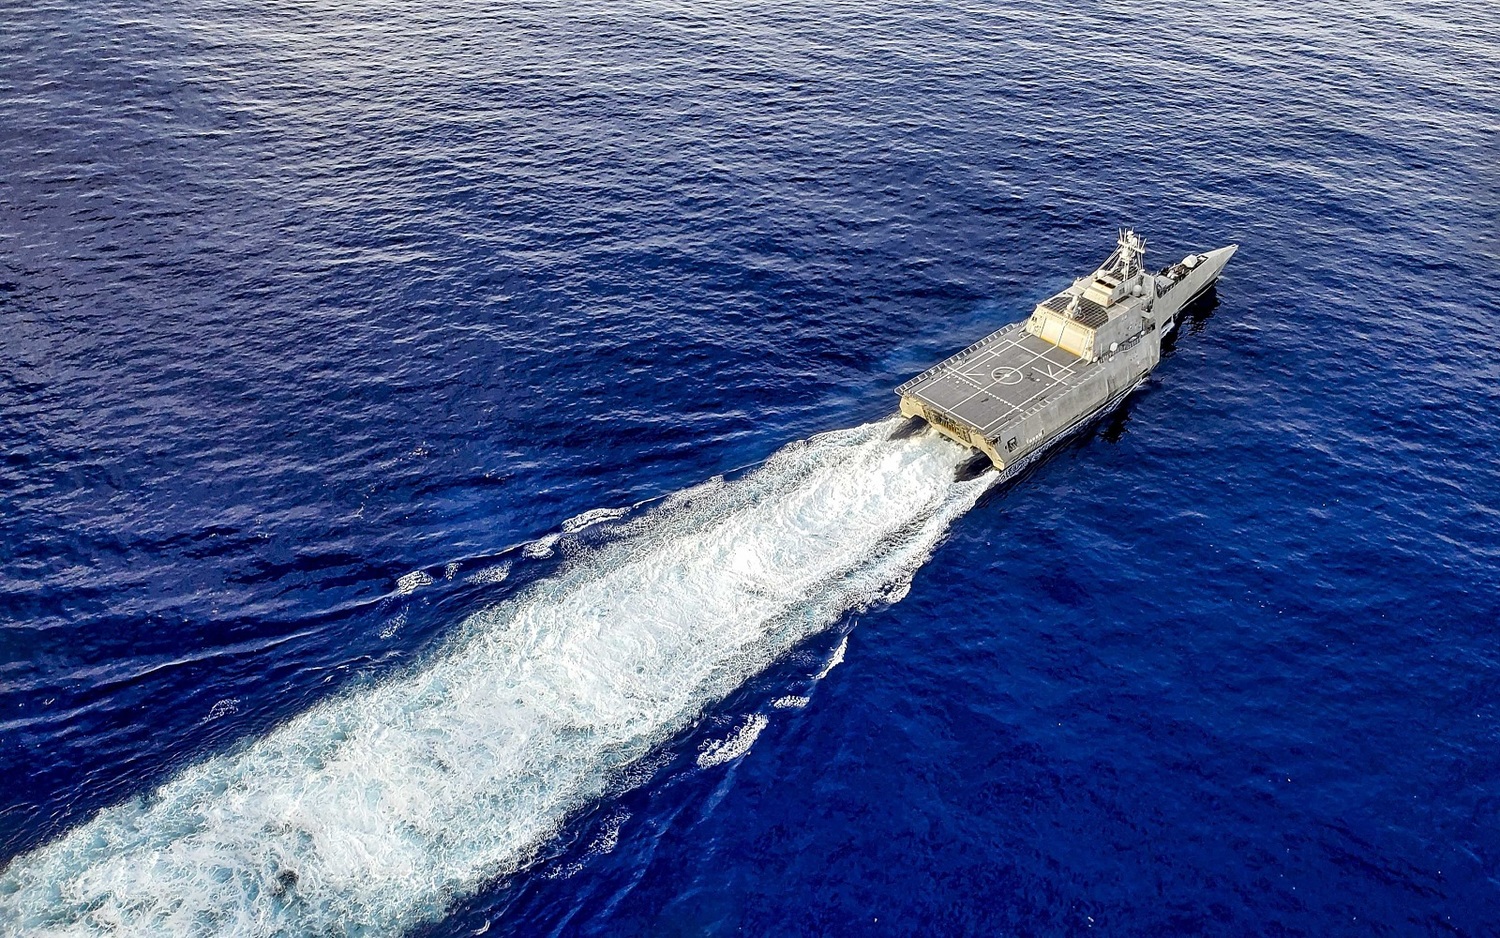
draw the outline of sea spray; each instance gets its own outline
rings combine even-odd
[[[244,748],[191,766],[151,795],[106,810],[59,839],[14,859],[0,875],[0,928],[12,935],[390,934],[440,916],[452,900],[523,866],[574,812],[618,787],[633,765],[754,674],[852,609],[897,597],[955,517],[972,506],[988,482],[953,483],[953,470],[967,454],[929,435],[891,441],[889,420],[792,444],[742,479],[699,485],[622,524],[611,540],[571,558],[560,571],[509,600],[468,617],[447,645],[416,670],[324,702]],[[764,717],[732,747],[747,750]]]

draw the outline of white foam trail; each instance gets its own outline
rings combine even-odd
[[[562,533],[571,534],[598,523],[617,519],[630,513],[630,508],[600,508],[587,511],[565,521],[561,526]]]
[[[212,706],[202,722],[209,722],[237,712],[239,703],[239,698],[232,697],[219,700]]]
[[[502,582],[508,578],[511,568],[509,561],[480,570],[468,577],[468,582],[476,584],[494,584]]]
[[[707,768],[731,761],[748,752],[755,741],[768,724],[768,719],[760,714],[750,714],[734,732],[724,739],[708,741],[703,746],[697,759],[698,767]]]
[[[14,859],[0,875],[0,931],[13,935],[223,935],[391,934],[440,916],[450,901],[526,864],[572,814],[641,774],[642,759],[750,677],[847,612],[897,594],[952,521],[976,501],[987,481],[953,484],[952,472],[966,454],[928,436],[889,442],[890,421],[793,443],[745,478],[702,485],[623,525],[627,533],[574,557],[556,574],[469,618],[445,648],[411,673],[324,702],[243,749],[188,768],[151,795],[103,811],[62,838]]]
[[[553,554],[561,533],[551,533],[525,545],[522,550],[523,556],[533,559],[539,559],[549,557]]]
[[[616,810],[606,817],[604,823],[588,849],[588,856],[596,856],[607,853],[612,852],[618,844],[620,832],[624,823],[630,816],[628,812],[621,810]]]
[[[405,625],[407,621],[407,613],[403,610],[394,616],[385,623],[377,635],[383,640],[387,640],[393,638]]]
[[[433,577],[424,571],[418,570],[404,575],[397,580],[396,587],[396,595],[409,595],[421,587],[433,584]]]
[[[842,638],[841,642],[832,653],[823,668],[814,676],[813,680],[820,681],[828,676],[832,670],[844,661],[848,645],[848,635]],[[905,593],[903,590],[900,598],[904,598]]]

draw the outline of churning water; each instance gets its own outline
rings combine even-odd
[[[628,769],[733,689],[850,610],[899,597],[953,519],[973,505],[987,481],[951,482],[965,452],[931,434],[891,441],[895,420],[819,436],[788,446],[741,480],[703,483],[627,520],[596,513],[564,526],[567,532],[604,517],[617,526],[607,544],[584,550],[564,570],[508,601],[470,616],[450,643],[409,674],[319,705],[238,752],[192,767],[149,796],[106,811],[57,841],[15,860],[0,879],[0,923],[15,934],[277,934],[387,933],[441,913],[451,898],[522,866],[569,815],[628,779]],[[734,735],[705,749],[698,763],[716,765],[746,752],[766,719],[758,716]]]

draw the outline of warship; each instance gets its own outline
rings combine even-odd
[[[1185,307],[1212,287],[1239,245],[1186,256],[1183,260],[1152,274],[1143,265],[1146,242],[1132,230],[1121,230],[1115,250],[1098,269],[1037,305],[1028,319],[1004,327],[897,387],[902,415],[926,422],[946,438],[977,451],[973,465],[999,470],[1003,477],[1014,476],[1055,444],[1116,407],[1145,380],[1161,359],[1162,341],[1172,331]]]

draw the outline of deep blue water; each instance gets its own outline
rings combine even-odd
[[[65,4],[43,0],[0,15],[0,874],[0,932],[104,932],[698,935],[755,934],[1488,935],[1500,916],[1500,359],[1495,354],[1500,274],[1500,11],[1439,3],[1301,4],[605,3]],[[1144,389],[1097,429],[1006,489],[948,485],[947,443],[884,441],[894,384],[1007,321],[1104,257],[1124,224],[1146,234],[1154,263],[1237,241],[1230,271]]]

